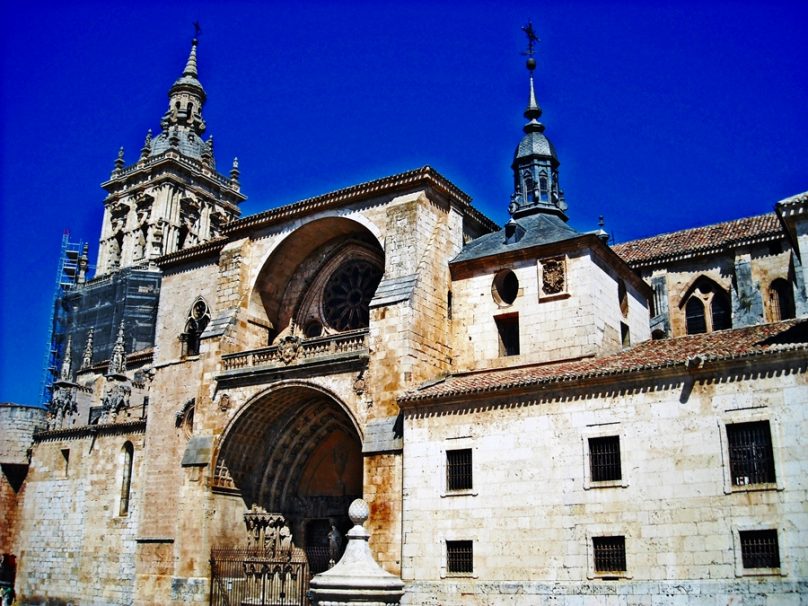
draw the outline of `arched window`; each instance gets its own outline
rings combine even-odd
[[[200,339],[202,334],[210,321],[210,315],[208,307],[206,303],[202,298],[198,298],[192,306],[186,323],[184,332],[180,335],[180,339],[183,344],[182,357],[198,355],[200,347]]]
[[[526,201],[531,202],[536,202],[535,182],[532,175],[529,171],[525,171],[523,175],[525,187],[525,197]]]
[[[770,317],[773,322],[789,319],[795,317],[795,309],[792,289],[788,281],[782,278],[778,278],[773,281],[769,288],[769,299]]]
[[[539,185],[540,195],[541,201],[547,201],[549,196],[548,179],[546,173],[541,173],[539,180]]]
[[[691,295],[685,299],[686,334],[696,334],[731,328],[732,320],[731,304],[728,294],[718,284],[706,277],[700,277],[691,289]]]
[[[705,313],[705,307],[703,302],[698,296],[691,296],[687,303],[685,308],[686,314],[686,322],[687,334],[695,334],[707,332]]]
[[[713,297],[711,302],[712,326],[712,331],[727,329],[732,327],[731,308],[729,298],[724,291],[720,289],[713,290]]]
[[[122,448],[122,465],[121,488],[119,511],[119,516],[127,516],[129,512],[130,501],[131,481],[133,462],[133,455],[134,449],[132,443],[127,441]]]

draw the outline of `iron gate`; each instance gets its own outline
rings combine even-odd
[[[279,557],[265,551],[250,549],[212,549],[211,554],[211,606],[309,606],[307,595],[310,577],[308,564],[304,558]]]

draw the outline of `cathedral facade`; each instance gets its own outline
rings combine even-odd
[[[802,436],[808,431],[806,369],[808,299],[803,261],[808,253],[808,195],[780,201],[773,214],[610,247],[604,232],[579,232],[568,224],[556,150],[546,135],[533,89],[532,58],[524,130],[514,153],[510,219],[502,228],[483,215],[453,183],[428,165],[241,218],[238,161],[225,176],[218,172],[202,114],[205,101],[194,40],[184,71],[171,88],[159,134],[148,133],[138,159],[128,166],[120,153],[106,190],[96,277],[70,291],[75,312],[47,419],[1,406],[3,420],[31,436],[30,456],[22,456],[24,436],[2,451],[19,482],[4,474],[1,501],[10,521],[1,550],[14,556],[16,593],[22,604],[306,604],[305,582],[281,594],[249,593],[257,580],[274,587],[280,580],[270,564],[288,565],[284,582],[328,569],[352,499],[363,497],[370,507],[371,550],[378,563],[405,582],[404,604],[760,603],[797,604],[808,589],[808,488]],[[97,310],[122,298],[130,302],[105,315]]]

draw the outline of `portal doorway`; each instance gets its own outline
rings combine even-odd
[[[334,526],[342,536],[351,526],[346,512],[352,500],[362,497],[363,467],[360,433],[352,415],[336,396],[317,386],[301,383],[289,383],[272,389],[247,404],[226,429],[218,454],[213,491],[238,494],[243,501],[244,526],[227,531],[226,543],[216,547],[237,547],[253,549],[275,549],[291,536],[289,548],[303,551],[312,575],[325,570],[333,556],[333,540],[329,543],[329,533]],[[257,513],[272,520],[260,537],[246,526],[254,526]]]

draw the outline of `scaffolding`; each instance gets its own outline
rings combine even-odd
[[[67,340],[69,312],[63,305],[64,294],[76,286],[81,276],[81,266],[82,254],[86,264],[86,246],[84,242],[71,242],[69,230],[65,230],[62,237],[52,303],[52,316],[50,324],[43,367],[43,373],[41,393],[41,402],[43,406],[47,406],[51,399],[51,388],[54,381],[58,376],[61,364],[64,357]]]

